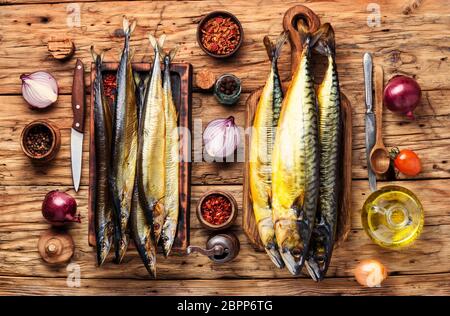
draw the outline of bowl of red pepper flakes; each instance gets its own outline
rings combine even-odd
[[[223,191],[209,191],[202,196],[199,201],[197,207],[197,216],[202,226],[210,230],[222,230],[230,227],[234,222],[237,216],[237,205],[236,201],[232,195]]]
[[[213,11],[202,18],[198,25],[197,32],[197,40],[202,50],[210,56],[217,58],[226,58],[235,54],[241,46],[243,42],[243,29],[239,20],[231,13],[224,11]]]

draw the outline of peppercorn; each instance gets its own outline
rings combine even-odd
[[[224,77],[220,83],[220,87],[219,88],[220,92],[225,94],[228,95],[233,95],[236,90],[238,86],[236,81],[231,77]]]
[[[25,139],[25,143],[28,150],[32,155],[37,156],[41,156],[47,153],[50,149],[52,145],[53,141],[53,137],[50,130],[46,127],[41,125],[36,125],[31,128],[28,132]]]

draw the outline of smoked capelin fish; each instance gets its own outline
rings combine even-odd
[[[128,225],[135,179],[138,136],[137,134],[138,128],[137,108],[136,103],[135,84],[133,76],[129,46],[131,34],[136,26],[135,21],[130,25],[125,17],[123,23],[123,29],[125,36],[125,41],[117,73],[117,92],[113,114],[113,119],[111,161],[111,170],[109,179],[115,213],[115,261],[120,264],[127,249],[129,241],[128,230]]]
[[[110,168],[110,159],[112,127],[112,118],[109,104],[104,94],[102,68],[103,55],[98,55],[95,51],[92,45],[91,52],[95,64],[96,74],[93,84],[94,102],[94,136],[96,156],[95,192],[93,208],[95,225],[97,261],[98,267],[103,264],[112,246],[114,230],[113,219],[113,211],[109,191],[108,175]]]
[[[272,261],[278,268],[282,268],[284,264],[277,247],[274,228],[271,202],[272,190],[272,154],[275,132],[281,108],[283,97],[282,88],[277,66],[277,62],[281,52],[282,47],[287,38],[287,33],[283,33],[278,39],[274,46],[267,36],[264,39],[264,44],[271,62],[270,71],[257,106],[254,119],[250,143],[249,171],[250,189],[253,209],[258,229],[259,235],[267,253]]]
[[[272,169],[272,204],[275,233],[279,251],[289,271],[294,275],[299,275],[308,253],[308,248],[315,218],[319,192],[319,166],[320,151],[319,146],[317,104],[311,70],[311,50],[320,35],[308,33],[307,28],[300,20],[298,26],[298,32],[303,48],[297,68],[293,75],[291,84],[284,98],[275,138]]]
[[[324,35],[319,40],[315,48],[320,53],[327,57],[328,64],[324,78],[318,89],[317,93],[319,109],[319,131],[320,153],[320,179],[319,200],[315,223],[312,234],[309,250],[309,257],[306,262],[306,266],[309,273],[314,280],[318,281],[323,279],[329,266],[332,254],[335,239],[339,206],[339,173],[342,167],[340,156],[342,129],[340,94],[338,75],[335,60],[335,45],[334,32],[330,24],[327,23],[322,26]]]
[[[139,129],[138,170],[138,178],[139,200],[147,218],[149,223],[152,223],[152,232],[155,244],[156,246],[159,240],[166,213],[164,204],[165,198],[165,164],[166,160],[165,145],[165,124],[164,97],[162,85],[162,76],[160,58],[165,36],[161,36],[158,41],[150,34],[149,39],[155,53],[154,61],[151,76],[147,88]]]
[[[177,120],[177,112],[172,95],[172,89],[170,71],[170,67],[171,63],[174,58],[178,48],[175,48],[168,54],[164,56],[164,74],[163,87],[165,122],[165,205],[165,217],[163,227],[161,233],[161,238],[163,245],[163,252],[166,257],[169,255],[176,235],[179,211],[179,165],[180,157],[179,136]]]
[[[132,233],[132,236],[138,252],[147,270],[152,277],[156,278],[156,247],[152,232],[152,222],[149,221],[139,201],[138,177],[135,177],[135,183],[131,208],[130,221],[130,225]],[[135,74],[137,107],[138,107],[138,115],[139,123],[141,120],[142,111],[145,101],[145,91],[150,75],[142,76],[136,72]]]

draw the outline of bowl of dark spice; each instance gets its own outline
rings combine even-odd
[[[202,196],[199,201],[197,207],[197,216],[202,226],[211,230],[222,230],[231,226],[234,222],[237,216],[237,205],[236,201],[232,195],[223,191],[209,191]]]
[[[208,14],[199,22],[197,32],[197,41],[204,52],[210,56],[217,58],[226,58],[235,54],[241,46],[243,41],[243,29],[241,24],[237,18],[231,13],[224,11],[215,11]]]
[[[37,120],[26,125],[21,134],[21,148],[25,155],[35,162],[48,162],[54,158],[60,147],[61,138],[59,129],[53,126],[48,122],[44,120]]]
[[[218,78],[215,84],[214,89],[214,94],[219,103],[226,105],[233,105],[237,103],[240,97],[242,88],[241,86],[241,82],[239,78],[231,74],[224,74]]]

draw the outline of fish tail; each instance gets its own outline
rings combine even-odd
[[[163,48],[166,36],[165,34],[161,35],[157,40],[152,34],[149,34],[149,40],[151,45],[154,49],[155,51],[155,60],[156,58],[156,53],[158,53],[160,59],[163,58],[164,55]]]
[[[279,57],[281,53],[282,48],[287,39],[289,33],[285,31],[280,34],[275,43],[273,43],[267,35],[264,37],[263,42],[267,52],[268,56],[271,61],[276,61]]]
[[[94,45],[91,45],[90,50],[91,55],[94,62],[97,62],[98,56],[98,55],[95,50]]]
[[[169,58],[169,61],[172,62],[175,58],[175,57],[179,50],[180,46],[178,45],[176,46],[172,49],[170,50],[168,54]]]
[[[309,47],[313,47],[317,42],[322,35],[324,31],[323,27],[319,28],[316,32],[311,33],[308,28],[308,25],[302,19],[298,19],[297,24],[298,32],[300,39],[301,44],[302,43],[303,47],[307,46]]]
[[[170,68],[169,70],[170,65],[174,59],[179,49],[179,45],[178,45],[172,49],[166,54],[159,52],[162,53],[164,57],[163,58],[162,57],[165,68],[164,72],[166,73],[164,74],[169,74],[170,72]],[[166,77],[165,80],[170,79]]]
[[[126,37],[129,38],[135,29],[136,25],[136,20],[133,20],[130,25],[130,22],[125,15],[124,17],[123,15],[123,31]]]
[[[102,63],[104,59],[104,56],[106,52],[107,51],[110,49],[105,49],[100,52],[100,54],[95,51],[94,45],[91,45],[90,50],[90,52],[94,62],[97,63]]]
[[[318,41],[317,40],[317,45],[315,46],[315,50],[320,54],[326,56],[335,56],[335,36],[334,31],[332,27],[329,23],[326,23],[321,26],[322,31],[322,35]]]

